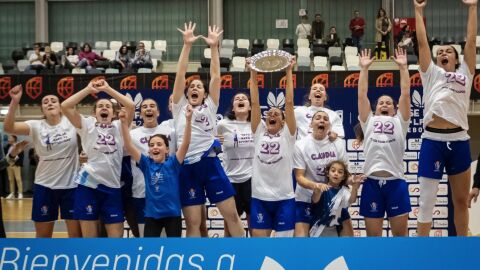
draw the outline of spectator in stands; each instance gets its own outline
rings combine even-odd
[[[135,53],[134,60],[133,58],[132,65],[133,69],[136,71],[140,68],[153,68],[152,60],[151,59],[150,52],[145,49],[145,46],[143,42],[139,42],[137,47],[137,51]]]
[[[398,34],[395,39],[397,46],[402,48],[406,50],[407,52],[411,50],[412,48],[416,56],[417,54],[418,56],[418,45],[416,41],[416,36],[415,31],[411,31],[410,26],[408,25],[406,20],[402,20],[400,23],[401,30]]]
[[[130,54],[126,45],[122,45],[117,52],[116,52],[114,61],[112,63],[112,67],[118,69],[119,69],[120,72],[127,68],[129,68],[132,60]]]
[[[46,68],[49,69],[54,70],[56,65],[58,64],[58,62],[56,54],[53,52],[52,51],[50,46],[46,46],[44,50],[45,54],[43,56],[43,62]]]
[[[315,19],[312,23],[311,28],[312,28],[311,33],[313,40],[318,40],[323,38],[324,31],[325,25],[324,21],[321,19],[321,15],[322,14],[319,13],[315,14]]]
[[[28,145],[28,141],[21,141],[23,142],[16,143],[12,148],[10,152],[5,155],[5,157],[2,157],[0,161],[0,170],[3,170],[9,166],[9,164],[14,163],[19,158],[18,155],[19,153],[23,152],[24,148]],[[6,238],[6,235],[4,227],[1,200],[0,201],[0,238]]]
[[[331,25],[329,34],[325,37],[325,43],[329,46],[327,47],[336,46],[340,46],[340,40],[338,36],[336,31],[336,27]]]
[[[74,49],[73,47],[68,47],[64,56],[62,56],[62,66],[67,69],[71,70],[74,68],[76,68],[79,62],[79,56],[75,54]]]
[[[85,43],[82,47],[81,51],[79,54],[79,61],[77,66],[81,68],[91,69],[94,67],[96,67],[96,63],[100,60],[108,60],[92,51],[91,46],[89,43]]]
[[[34,53],[30,55],[29,59],[30,65],[24,70],[27,71],[31,70],[35,70],[37,71],[45,68],[45,66],[43,62],[43,54],[40,50],[40,45],[38,44],[34,44]]]
[[[377,16],[375,24],[376,28],[376,32],[375,39],[377,46],[376,53],[377,59],[381,59],[381,51],[383,43],[385,44],[386,54],[387,59],[391,58],[390,57],[390,33],[392,29],[392,25],[391,21],[388,17],[385,10],[382,8],[380,8],[377,13]]]
[[[360,13],[357,9],[354,12],[354,18],[351,19],[349,26],[350,29],[352,34],[352,39],[353,43],[358,49],[358,51],[361,51],[362,45],[362,38],[364,34],[365,25],[365,21],[361,16],[360,18]]]
[[[18,153],[18,159],[7,167],[7,171],[9,183],[9,187],[10,193],[5,199],[15,199],[15,183],[17,184],[18,192],[18,199],[23,199],[23,184],[21,172],[23,163],[23,152]],[[17,143],[17,136],[13,135],[9,135],[8,140],[8,145],[4,148],[4,153],[10,153],[14,148]]]
[[[306,16],[302,16],[301,23],[297,25],[295,33],[297,36],[297,38],[307,39],[312,40],[311,31],[312,33],[312,27],[308,22],[308,16],[304,15]]]

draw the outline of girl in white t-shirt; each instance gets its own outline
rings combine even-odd
[[[39,157],[39,162],[35,174],[32,211],[32,219],[35,223],[36,237],[43,238],[52,237],[55,222],[58,218],[59,207],[61,214],[61,218],[65,220],[69,237],[82,237],[78,220],[75,220],[73,215],[75,190],[77,185],[74,181],[74,177],[78,169],[79,164],[77,138],[75,128],[61,112],[59,98],[53,95],[48,95],[42,98],[41,109],[45,118],[41,120],[31,120],[23,122],[15,122],[15,112],[19,105],[22,94],[22,86],[18,85],[10,90],[11,101],[4,125],[4,131],[11,134],[31,136],[36,153]]]
[[[464,51],[464,61],[460,63],[459,54],[453,46],[449,45],[440,46],[436,52],[435,58],[436,64],[432,60],[424,22],[424,15],[423,11],[427,3],[427,0],[420,3],[414,0],[416,24],[416,32],[419,50],[419,68],[424,91],[423,99],[425,103],[423,123],[425,131],[422,135],[418,175],[420,184],[419,210],[417,226],[418,236],[429,236],[433,212],[435,205],[439,182],[442,178],[444,170],[446,171],[450,184],[454,209],[454,223],[456,227],[456,234],[460,236],[467,236],[469,215],[468,210],[468,204],[470,185],[470,165],[471,161],[468,131],[468,113],[472,83],[475,71],[476,59],[477,20],[477,0],[462,0],[468,7],[467,31]]]
[[[371,106],[367,95],[368,91],[368,69],[373,61],[370,50],[365,49],[361,52],[359,62],[361,68],[358,89],[358,99],[359,121],[364,134],[364,153],[365,157],[364,174],[368,177],[363,186],[360,207],[360,214],[364,216],[367,236],[382,236],[384,216],[386,212],[394,236],[408,236],[408,214],[411,210],[408,185],[404,177],[403,158],[406,145],[406,136],[410,121],[410,79],[408,70],[406,52],[402,49],[395,50],[395,56],[394,60],[400,70],[400,78],[401,92],[397,112],[394,100],[389,96],[383,95],[378,98],[375,105],[373,115]]]
[[[121,94],[109,86],[105,80],[98,80],[89,83],[87,87],[70,97],[62,103],[62,111],[65,115],[76,128],[82,142],[83,149],[88,157],[88,161],[84,164],[79,173],[76,180],[78,184],[75,200],[75,215],[80,221],[83,237],[97,237],[99,219],[100,217],[105,225],[108,237],[122,237],[124,216],[122,202],[120,177],[123,154],[123,143],[119,120],[111,121],[114,116],[113,103],[107,99],[98,99],[94,108],[95,117],[84,117],[74,107],[89,95],[104,92],[119,102],[125,109],[127,115],[126,118],[129,123],[133,120],[135,105],[131,99]]]
[[[184,45],[180,55],[173,93],[173,115],[178,146],[182,143],[185,126],[185,111],[188,105],[193,106],[192,129],[192,138],[180,175],[180,195],[187,228],[187,236],[201,236],[202,213],[207,196],[211,203],[215,203],[228,225],[230,235],[238,237],[245,234],[241,221],[236,211],[233,188],[225,173],[217,156],[220,146],[219,141],[215,139],[216,115],[219,103],[221,82],[219,52],[219,38],[223,31],[216,26],[210,26],[208,30],[208,37],[202,37],[211,49],[210,82],[208,87],[201,80],[195,79],[187,82],[185,77],[188,65],[188,57],[193,44],[200,36],[194,36],[195,24],[190,23],[184,25],[184,30],[179,30],[183,36]]]
[[[293,89],[292,70],[296,60],[292,60],[286,71],[287,82],[285,100],[285,112],[276,107],[270,108],[266,115],[266,119],[262,122],[258,89],[257,72],[250,67],[250,90],[252,110],[251,115],[251,127],[254,135],[255,153],[253,162],[251,219],[252,237],[269,237],[273,229],[279,237],[293,236],[293,232],[295,224],[295,195],[292,181],[293,157],[296,129],[293,100]]]
[[[311,122],[312,133],[295,143],[294,160],[294,166],[295,176],[298,184],[295,191],[296,210],[295,219],[295,237],[306,237],[309,235],[310,225],[312,221],[311,210],[311,198],[314,190],[325,189],[327,182],[325,168],[332,161],[339,160],[348,165],[348,160],[345,147],[345,142],[339,138],[330,142],[329,134],[331,126],[328,113],[323,111],[318,111],[313,116]],[[353,235],[353,229],[349,215],[344,221],[344,232],[348,235]]]
[[[312,129],[310,125],[314,114],[319,111],[324,111],[328,113],[331,125],[331,129],[328,135],[333,142],[337,137],[344,138],[344,130],[342,120],[336,112],[325,107],[325,103],[328,97],[325,86],[319,83],[317,83],[312,85],[309,92],[308,99],[304,106],[299,106],[295,108],[295,116],[297,124],[297,139],[299,140],[303,138],[312,133]]]
[[[222,145],[223,153],[223,166],[228,177],[234,188],[236,193],[235,197],[235,201],[238,215],[240,216],[245,212],[247,219],[247,223],[249,223],[250,214],[252,165],[254,154],[254,147],[253,136],[251,128],[251,108],[249,96],[245,93],[236,93],[232,99],[231,109],[227,114],[225,118],[218,123],[217,130],[217,135],[223,141]],[[225,229],[225,235],[229,236],[227,226]]]

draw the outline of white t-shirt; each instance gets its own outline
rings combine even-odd
[[[242,183],[248,180],[252,177],[252,166],[255,148],[253,135],[251,128],[251,123],[246,121],[240,121],[227,119],[223,119],[218,124],[217,129],[217,133],[224,136],[224,141],[222,146],[223,150],[223,165],[226,173],[232,183]]]
[[[170,134],[169,143],[170,153],[177,153],[175,152],[179,149],[178,148],[176,141],[176,136],[174,120],[173,119],[169,119],[160,123],[160,126],[170,128]]]
[[[216,114],[218,107],[209,95],[205,100],[203,104],[194,108],[192,118],[192,124],[191,141],[183,164],[192,164],[198,162],[206,151],[210,149],[213,144],[215,138]],[[186,120],[185,114],[188,101],[183,94],[178,104],[173,103],[173,112],[176,135],[176,142],[178,146],[182,144]]]
[[[368,176],[377,171],[388,171],[395,179],[404,179],[404,173],[403,160],[406,144],[406,135],[408,131],[410,120],[403,120],[401,114],[399,112],[394,116],[377,116],[370,114],[364,124],[361,120],[360,122],[364,135],[364,150],[365,157],[364,170],[364,174]]]
[[[345,135],[342,120],[338,114],[334,111],[327,108],[322,107],[310,106],[301,106],[295,108],[295,115],[297,126],[297,139],[301,139],[312,133],[312,129],[310,125],[314,114],[319,111],[323,111],[327,113],[329,117],[329,119],[331,126],[331,131],[337,133],[339,137],[343,138]]]
[[[45,120],[31,120],[24,122],[30,127],[29,135],[32,139],[36,153],[39,157],[39,162],[35,174],[35,184],[41,185],[53,189],[64,189],[73,188],[77,186],[74,180],[79,167],[79,162],[76,130],[66,117],[62,117],[60,123],[54,126],[50,126]]]
[[[121,126],[120,121],[116,120],[109,124],[103,124],[97,123],[97,119],[91,116],[86,117],[82,116],[81,121],[82,128],[77,130],[82,142],[83,151],[88,155],[88,161],[83,166],[79,174],[81,175],[85,171],[89,174],[88,181],[84,182],[78,183],[92,188],[96,188],[100,184],[104,185],[111,188],[121,188],[120,180],[123,152],[123,139],[120,132]]]
[[[317,140],[311,135],[308,136],[300,140],[295,143],[294,158],[294,168],[305,170],[305,177],[312,181],[320,183],[326,183],[326,176],[325,167],[331,162],[337,160],[341,160],[348,164],[348,158],[347,160],[345,141],[342,139],[337,139],[332,142],[329,140],[328,136],[322,140]],[[305,188],[299,185],[297,185],[295,193],[296,201],[298,201],[310,203],[313,191]]]
[[[43,59],[43,55],[45,54],[44,52],[40,52],[40,58],[38,57],[36,53],[32,53],[29,58],[29,59],[27,60],[32,61],[34,61],[29,64],[32,65],[39,65],[44,66],[44,65],[41,60],[38,59]]]
[[[447,72],[443,69],[439,67],[432,61],[424,74],[420,69],[420,71],[424,92],[424,98],[425,104],[423,124],[425,128],[432,119],[434,114],[464,129],[463,134],[456,140],[465,140],[469,139],[467,132],[469,128],[467,115],[469,107],[469,101],[473,78],[474,75],[470,73],[468,66],[464,60],[456,72]],[[421,137],[437,140],[441,140],[441,138],[436,138],[434,134],[426,131]]]
[[[307,23],[305,24],[302,23],[298,24],[295,32],[298,38],[301,38],[306,39],[309,34],[310,36],[311,30],[311,25]]]
[[[167,119],[169,120],[162,121],[160,124],[160,126],[167,126],[171,128],[173,131],[175,127],[174,120],[172,119]]]
[[[72,64],[77,64],[79,61],[78,55],[69,55],[65,57],[67,58],[67,60]]]
[[[149,156],[148,151],[149,150],[148,143],[149,140],[152,135],[161,134],[166,136],[170,139],[171,135],[171,129],[166,126],[158,126],[154,128],[147,128],[143,126],[130,131],[130,135],[133,143],[137,149],[141,150],[141,153],[148,157]],[[132,188],[132,197],[137,198],[145,198],[145,182],[144,175],[141,170],[137,167],[136,163],[132,158],[131,163],[132,175],[133,179]],[[173,149],[169,147],[169,148],[171,154]],[[170,147],[170,140],[169,141],[169,145]]]
[[[291,135],[289,130],[286,124],[277,134],[272,135],[267,132],[265,122],[261,121],[258,126],[254,135],[255,149],[255,154],[253,162],[252,189],[252,197],[258,199],[266,201],[279,201],[294,198],[295,196],[293,188],[292,172],[293,164],[293,153],[295,141],[295,135]]]

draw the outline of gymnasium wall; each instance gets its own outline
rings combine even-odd
[[[22,44],[26,43],[30,44],[35,42],[35,5],[33,1],[25,2],[6,2],[0,1],[0,62],[3,62],[7,59],[11,59],[11,51],[17,48],[21,48]]]

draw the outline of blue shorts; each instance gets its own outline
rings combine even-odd
[[[199,205],[205,204],[207,196],[211,203],[217,203],[225,200],[235,195],[234,189],[223,169],[219,160],[218,157],[203,157],[200,161],[192,164],[182,165],[179,178],[180,184],[180,198],[182,207],[184,206]]]
[[[295,202],[296,206],[296,217],[295,222],[298,223],[306,223],[310,224],[312,220],[311,209],[311,203],[310,203],[298,201]]]
[[[393,217],[408,213],[411,211],[410,199],[407,181],[402,179],[386,180],[378,180],[367,178],[363,184],[360,202],[360,215],[361,215],[367,218],[383,218],[386,212],[388,217]]]
[[[252,199],[251,213],[250,220],[250,227],[253,229],[272,229],[276,231],[284,231],[293,230],[295,227],[295,199],[291,199],[279,201],[265,201],[253,198]]]
[[[97,189],[90,188],[82,185],[78,185],[75,196],[75,200],[74,217],[79,220],[97,220],[100,218],[104,224],[120,223],[124,221],[123,207],[122,202],[121,192],[120,188],[110,188],[100,184]]]
[[[447,175],[455,175],[466,171],[471,165],[471,158],[469,141],[457,141],[445,142],[428,139],[423,139],[422,141],[419,160],[419,167],[418,176],[428,178],[441,180],[445,168]]]
[[[138,224],[144,224],[145,222],[145,198],[137,198],[131,197],[124,200],[125,204],[125,209],[129,208],[133,210],[135,214],[135,218]]]
[[[36,184],[34,184],[33,194],[32,215],[32,220],[36,222],[49,222],[54,221],[58,219],[58,210],[60,206],[61,219],[74,219],[74,210],[75,192],[76,188],[66,189],[53,189]]]

